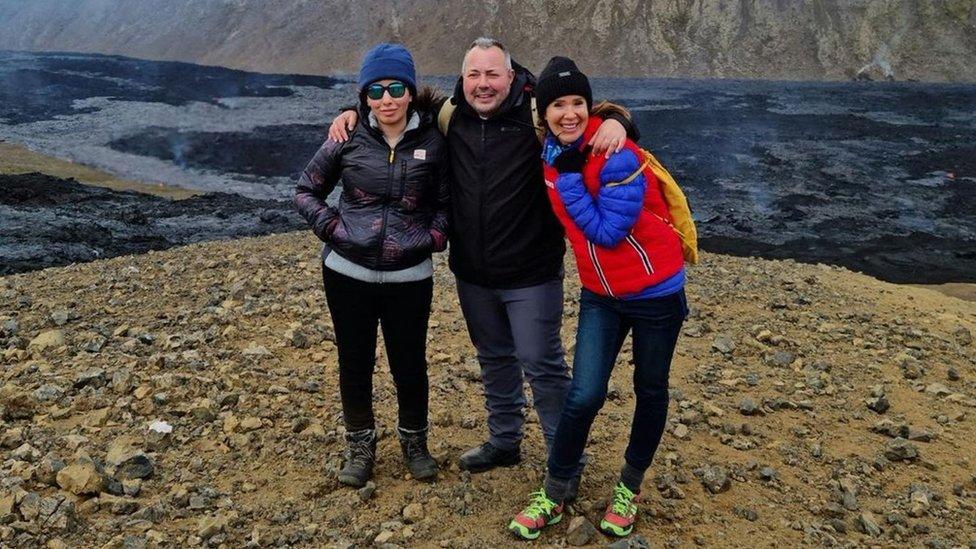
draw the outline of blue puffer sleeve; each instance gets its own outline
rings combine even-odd
[[[627,178],[637,170],[640,166],[636,155],[627,149],[613,155],[606,163],[600,172],[601,188],[595,198],[586,191],[581,173],[567,173],[559,175],[556,182],[556,188],[569,214],[588,240],[601,247],[612,248],[627,236],[637,219],[643,203],[646,181],[642,173],[627,184],[614,184]]]

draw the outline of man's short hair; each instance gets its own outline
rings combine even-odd
[[[493,38],[487,37],[479,37],[472,42],[465,54],[462,64],[462,73],[464,73],[466,69],[465,65],[467,54],[471,49],[477,48],[487,50],[493,47],[497,47],[503,52],[505,61],[506,68],[510,70],[512,69],[511,55],[505,46],[499,41]]]

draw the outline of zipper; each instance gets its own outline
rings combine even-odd
[[[593,264],[595,270],[602,285],[608,296],[615,297],[614,293],[612,291],[603,271],[602,267],[599,262],[595,245],[591,242],[587,241],[587,245],[590,258]]]
[[[629,234],[626,238],[626,240],[635,250],[644,268],[645,272],[649,275],[655,273],[648,254],[647,253],[633,235],[634,234]]]
[[[379,263],[382,259],[388,220],[389,205],[392,191],[394,172],[395,147],[391,147],[388,162],[388,172],[386,198],[383,205],[383,217],[381,227],[380,237],[378,242],[377,259]]]
[[[481,134],[481,150],[479,167],[480,173],[479,198],[479,217],[480,245],[479,247],[481,256],[480,261],[482,270],[486,268],[485,221],[484,216],[485,206],[484,201],[486,181],[485,180],[485,168],[484,163],[486,148],[486,138],[485,134],[486,120],[481,120],[480,132]]]

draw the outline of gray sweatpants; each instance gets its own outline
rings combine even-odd
[[[534,406],[538,414],[547,446],[551,446],[571,382],[560,337],[560,331],[563,309],[563,284],[560,278],[543,284],[511,290],[492,289],[457,280],[459,300],[472,342],[476,349],[481,369],[488,415],[489,441],[495,447],[507,450],[516,448],[523,436],[525,396],[523,390],[523,373],[532,390]]]

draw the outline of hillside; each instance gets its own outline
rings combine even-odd
[[[72,51],[119,54],[150,59],[179,60],[260,71],[323,74],[356,71],[363,52],[376,41],[402,41],[414,51],[423,73],[455,74],[464,47],[477,35],[493,35],[514,46],[517,59],[536,71],[553,54],[569,55],[579,60],[582,68],[595,75],[634,76],[669,76],[786,79],[850,79],[862,73],[866,77],[961,82],[976,82],[976,3],[972,0],[815,0],[795,3],[778,0],[639,0],[572,2],[498,0],[453,2],[369,0],[354,2],[293,0],[285,2],[263,2],[259,0],[170,0],[163,11],[154,0],[30,0],[0,0],[0,49]]]
[[[430,345],[433,452],[443,468],[439,481],[426,485],[408,479],[392,434],[395,401],[382,350],[375,382],[378,417],[383,429],[374,489],[356,491],[339,487],[334,477],[342,451],[335,350],[329,317],[320,288],[317,241],[305,231],[258,238],[209,243],[0,278],[0,479],[0,545],[7,547],[246,546],[384,544],[482,548],[510,543],[503,526],[541,479],[544,451],[537,424],[530,424],[521,466],[471,477],[452,466],[459,452],[483,440],[485,421],[477,367],[442,254],[437,258]],[[971,304],[922,289],[890,285],[838,268],[705,254],[703,264],[692,271],[688,295],[694,311],[684,327],[673,370],[670,424],[648,479],[636,536],[655,547],[701,545],[732,547],[822,545],[974,546],[976,527],[976,421],[976,311]],[[590,444],[593,456],[572,514],[597,521],[623,451],[632,406],[627,342]],[[607,544],[601,536],[589,537],[579,519],[553,528],[544,542]],[[568,263],[564,341],[571,347],[578,289],[572,264]]]

